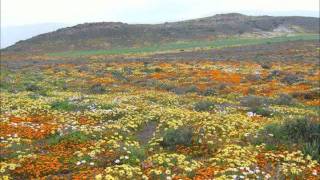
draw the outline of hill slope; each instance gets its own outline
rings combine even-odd
[[[149,24],[128,24],[117,22],[88,23],[61,29],[53,32],[40,35],[27,40],[18,42],[14,45],[4,49],[4,52],[14,53],[19,52],[31,52],[35,53],[89,50],[101,50],[119,48],[123,48],[140,47],[171,42],[197,40],[211,40],[218,37],[231,36],[268,36],[292,33],[319,33],[319,18],[305,17],[283,17],[261,16],[248,16],[235,13],[230,14],[221,14],[210,17],[185,21],[151,25]]]

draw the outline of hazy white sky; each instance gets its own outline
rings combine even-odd
[[[1,0],[1,26],[23,25],[27,24],[50,23],[55,22],[60,23],[73,24],[87,22],[110,21],[119,21],[131,23],[155,23],[201,17],[213,15],[217,13],[234,12],[239,12],[258,15],[264,14],[279,15],[295,15],[318,16],[319,10],[319,0]]]

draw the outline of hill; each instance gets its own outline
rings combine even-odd
[[[230,14],[221,14],[210,17],[184,21],[159,24],[129,24],[118,22],[111,22],[89,23],[82,24],[71,27],[60,29],[56,31],[40,35],[24,41],[21,41],[3,50],[3,52],[8,53],[28,52],[35,53],[49,53],[71,51],[94,50],[107,50],[121,48],[133,48],[150,46],[167,43],[193,41],[213,40],[218,38],[238,36],[249,37],[263,36],[264,37],[277,36],[285,34],[306,33],[319,34],[319,18],[305,17],[284,17],[262,16],[248,16],[235,13]]]

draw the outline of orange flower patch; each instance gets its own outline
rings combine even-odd
[[[72,157],[74,152],[81,149],[82,148],[86,148],[92,145],[90,143],[80,144],[76,144],[68,142],[62,142],[56,145],[50,146],[46,146],[45,149],[52,154],[58,156],[66,158],[71,157]]]
[[[305,105],[314,106],[320,106],[320,99],[314,99],[316,100],[312,100],[304,102]]]
[[[176,180],[192,180],[190,178],[182,176],[175,176],[171,179]]]
[[[102,78],[95,78],[90,81],[94,84],[100,83],[98,84],[111,84],[115,82],[115,80],[109,77],[104,77]]]
[[[103,168],[96,168],[94,169],[87,170],[83,171],[80,171],[73,175],[72,174],[72,179],[75,180],[80,180],[95,179],[95,177],[97,174],[101,174],[104,170]]]
[[[195,175],[194,180],[202,180],[209,179],[214,177],[214,174],[217,169],[213,167],[205,167],[207,168],[202,168],[197,170],[196,173],[196,177]]]
[[[0,126],[0,134],[1,136],[5,136],[11,134],[17,134],[19,137],[31,139],[41,139],[45,137],[50,134],[52,133],[50,132],[54,130],[58,127],[56,125],[48,124],[43,124],[39,125],[39,128],[35,128],[27,126],[21,125],[17,126],[13,126],[9,124],[5,123],[1,123]]]
[[[18,123],[21,122],[41,123],[44,123],[52,121],[54,118],[51,116],[39,116],[23,117],[16,117],[12,116],[9,118],[10,122]]]
[[[56,173],[63,169],[64,167],[59,161],[57,157],[53,157],[44,155],[40,155],[36,158],[31,158],[26,160],[22,165],[22,166],[14,170],[15,173],[19,175],[27,175],[36,178],[47,175],[51,173]]]
[[[96,122],[92,120],[85,117],[81,117],[77,119],[79,120],[78,121],[80,125],[92,125]]]
[[[284,93],[289,93],[301,91],[306,91],[310,89],[311,87],[309,85],[303,84],[297,84],[299,85],[295,85],[283,87],[281,91]]]
[[[257,163],[259,167],[266,167],[267,163],[268,165],[268,160],[266,159],[264,154],[260,153],[256,156]]]

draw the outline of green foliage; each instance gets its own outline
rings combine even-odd
[[[217,91],[213,88],[207,88],[203,93],[204,96],[212,96],[217,95]]]
[[[291,85],[299,82],[303,81],[303,77],[302,79],[300,76],[293,74],[290,74],[286,75],[283,79],[282,77],[281,82]]]
[[[265,107],[267,106],[269,102],[267,101],[269,100],[263,97],[256,96],[250,95],[251,96],[246,96],[241,99],[240,102],[241,105],[246,107],[253,108],[261,107]]]
[[[108,109],[112,109],[117,105],[113,104],[109,103],[111,104],[103,104],[98,106],[102,109],[110,110]]]
[[[142,160],[146,159],[146,154],[144,148],[140,147],[142,148],[140,148],[132,147],[128,148],[128,151],[132,152],[129,154],[129,158],[130,159],[126,160],[126,163],[133,165],[140,165],[140,161],[136,161],[138,160]]]
[[[26,84],[26,89],[25,87],[26,91],[30,91],[34,92],[42,90],[41,89],[41,88],[35,84]]]
[[[263,62],[259,65],[264,69],[271,69],[272,68],[272,64],[268,62]]]
[[[56,101],[51,104],[51,108],[57,110],[69,111],[73,111],[85,109],[85,106],[81,106],[70,102],[66,100],[62,100],[64,101]]]
[[[47,55],[53,56],[76,57],[82,56],[99,55],[125,54],[131,54],[148,53],[173,50],[178,51],[182,49],[186,50],[196,48],[220,48],[234,46],[254,45],[263,44],[269,44],[282,42],[302,40],[317,40],[319,39],[318,35],[308,34],[304,34],[300,35],[290,36],[285,36],[270,38],[227,38],[218,40],[210,41],[197,41],[177,42],[162,44],[157,44],[146,47],[136,48],[122,48],[106,50],[96,50],[76,51],[72,51],[56,53],[50,53]]]
[[[192,142],[193,133],[194,133],[192,128],[188,127],[181,127],[177,129],[170,129],[165,132],[163,138],[163,142],[162,140],[161,145],[170,149],[173,149],[178,145],[190,146]]]
[[[320,162],[320,141],[316,140],[314,140],[314,141],[306,143],[303,147],[302,151],[305,155],[309,155],[313,158],[312,159],[319,161],[317,162]]]
[[[320,123],[318,122],[314,122],[306,118],[302,118],[304,119],[299,119],[292,121],[290,121],[286,122],[283,126],[283,132],[284,130],[287,134],[289,138],[289,140],[297,142],[301,141],[304,142],[311,142],[314,140],[319,140],[320,142]]]
[[[106,89],[100,84],[95,84],[91,86],[89,90],[91,92],[89,93],[98,94],[102,94],[106,92]]]
[[[62,139],[62,138],[59,134],[55,134],[50,136],[46,139],[47,144],[52,145],[58,144]]]
[[[88,135],[81,131],[76,131],[72,132],[64,136],[63,141],[78,143],[82,143],[85,142],[90,139]]]
[[[125,76],[123,72],[117,71],[112,71],[111,73],[114,78],[120,81],[128,81],[128,80]]]
[[[243,97],[240,102],[241,105],[247,107],[249,111],[257,114],[263,116],[268,117],[272,116],[273,113],[268,107],[270,103],[270,100],[266,98],[257,96],[253,96],[251,95],[249,96]]]
[[[293,100],[292,96],[285,94],[280,94],[276,100],[274,102],[279,105],[291,105],[295,104],[294,99]]]
[[[171,90],[173,92],[179,95],[182,94],[191,93],[195,93],[199,91],[197,87],[193,85],[186,87],[176,87]]]
[[[258,144],[265,143],[269,147],[275,147],[282,144],[290,145],[297,144],[305,144],[304,151],[309,154],[317,150],[314,144],[320,141],[320,122],[310,121],[312,120],[305,118],[301,119],[296,119],[291,121],[287,121],[282,124],[273,124],[267,125],[264,129],[259,132],[258,138],[253,138],[252,141],[254,144]]]
[[[273,112],[269,109],[265,107],[252,107],[254,108],[250,108],[250,111],[257,114],[258,115],[260,115],[266,117],[271,117],[273,114]]]
[[[194,110],[199,111],[209,111],[214,109],[215,105],[213,102],[209,101],[199,101],[201,102],[197,102],[194,106]]]
[[[145,68],[143,71],[143,72],[148,73],[148,74],[161,72],[163,70],[160,68]]]
[[[72,132],[62,136],[58,134],[51,135],[51,136],[46,139],[46,141],[49,145],[53,145],[57,144],[61,142],[67,142],[78,143],[82,143],[87,141],[91,138],[88,135],[81,131],[74,131]]]

